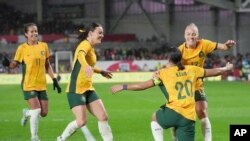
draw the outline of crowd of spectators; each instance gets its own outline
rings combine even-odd
[[[166,59],[167,54],[165,54],[165,48],[169,45],[165,45],[158,47],[144,48],[146,47],[128,48],[108,48],[102,49],[98,48],[96,49],[97,59],[101,61],[124,60],[162,60]],[[229,76],[233,76],[235,79],[246,80],[250,80],[250,52],[245,54],[238,54],[235,56],[230,55],[226,55],[223,57],[217,54],[213,54],[209,55],[205,63],[205,68],[212,68],[222,66],[227,62],[232,62],[235,66],[235,70],[232,72],[228,72],[228,74],[225,74],[224,79]],[[35,21],[34,17],[36,17],[35,15],[23,13],[20,11],[16,10],[12,7],[3,3],[0,3],[0,34],[5,35],[13,35],[22,34],[23,31],[19,30],[23,28],[23,23]],[[58,19],[54,20],[46,20],[45,22],[38,24],[39,28],[39,33],[42,34],[60,33],[61,34],[71,34],[75,32],[75,29],[81,28],[81,26],[75,24],[70,21],[64,20],[63,19],[59,21]],[[5,68],[0,63],[0,73],[8,72],[9,73],[20,73],[22,69],[18,68],[10,71]],[[6,53],[0,50],[0,60],[2,60],[4,55],[9,57],[7,58],[13,58],[14,53]],[[156,36],[149,41],[156,41],[157,39]],[[55,60],[52,56],[52,64],[55,64],[54,61]],[[143,70],[147,70],[147,66],[144,66]]]
[[[24,23],[33,22],[38,20],[34,18],[38,17],[34,14],[22,13],[24,12],[14,9],[13,7],[6,4],[0,2],[0,34],[3,35],[14,35],[23,34],[23,25]],[[52,18],[54,19],[47,19],[45,20],[41,23],[37,23],[39,27],[39,33],[42,34],[49,34],[53,33],[66,34],[71,34],[75,32],[75,29],[80,29],[81,25],[76,24],[71,21],[64,19]]]
[[[22,28],[23,25],[22,24],[28,21],[34,21],[34,17],[36,17],[32,14],[28,14],[26,13],[24,14],[23,12],[16,10],[11,6],[8,5],[4,3],[0,3],[0,33],[3,35],[15,35],[19,33],[20,26]]]
[[[163,47],[152,49],[151,50],[147,48],[139,47],[141,48],[107,48],[102,50],[98,49],[96,53],[99,60],[105,61],[116,60],[162,60],[166,59],[167,55],[165,49],[165,47]]]
[[[147,48],[143,48],[143,47],[137,49],[127,48],[128,49],[122,48],[124,49],[114,48],[98,49],[96,50],[97,58],[98,60],[103,61],[127,60],[162,60],[166,59],[167,54],[165,54],[165,48],[163,45],[162,47],[156,48],[151,50]],[[233,80],[249,80],[250,82],[250,53],[242,54],[240,54],[240,53],[235,56],[231,55],[225,55],[224,57],[217,54],[210,54],[207,58],[205,62],[205,68],[213,68],[223,66],[228,62],[232,62],[233,63],[235,67],[234,71],[226,73],[227,74],[223,75],[223,79],[228,79],[228,75],[229,77],[230,75]],[[0,63],[0,73],[20,73],[22,69],[18,68],[13,70],[14,71],[8,72]],[[0,60],[2,60],[4,55],[9,57],[7,58],[13,58],[14,53],[10,53],[0,52]],[[52,56],[51,62],[53,67],[55,63],[55,61],[54,56]],[[146,68],[142,68],[142,70],[146,70],[147,66],[143,66]]]

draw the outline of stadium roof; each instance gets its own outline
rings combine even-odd
[[[183,5],[190,5],[202,3],[206,4],[220,8],[221,8],[238,12],[250,12],[250,0],[154,0],[152,1],[157,1],[163,3],[167,2],[168,4]]]

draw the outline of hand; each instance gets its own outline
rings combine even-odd
[[[229,40],[224,44],[229,48],[230,48],[236,44],[237,43],[233,40]]]
[[[92,77],[93,73],[93,71],[92,67],[88,66],[87,65],[84,69],[86,77]]]
[[[58,93],[61,93],[61,87],[60,87],[56,78],[53,78],[53,89],[54,91],[56,87]]]
[[[155,78],[159,78],[159,71],[155,71],[152,76],[153,80]]]
[[[226,67],[226,69],[227,71],[232,70],[233,70],[233,64],[228,62],[225,67]]]
[[[111,79],[113,75],[112,74],[111,72],[105,71],[102,70],[100,73],[102,76],[108,78],[106,79]]]
[[[123,85],[114,85],[116,86],[112,86],[111,89],[110,89],[112,94],[114,94],[118,92],[123,90]]]
[[[10,63],[9,59],[5,56],[4,57],[4,58],[2,62],[2,65],[5,67],[9,67]]]

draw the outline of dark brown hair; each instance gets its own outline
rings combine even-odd
[[[95,23],[91,23],[91,24],[84,28],[79,30],[79,33],[78,38],[80,41],[84,40],[88,37],[88,33],[91,31],[94,31],[96,27],[100,27],[102,25]]]
[[[179,70],[181,70],[185,69],[185,68],[181,61],[182,57],[182,55],[180,51],[177,47],[170,47],[166,49],[166,51],[169,61],[176,65],[177,66]]]
[[[27,33],[28,32],[28,28],[31,26],[38,26],[34,23],[27,23],[25,24],[24,25],[24,33]]]

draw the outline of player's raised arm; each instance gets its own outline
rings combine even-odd
[[[111,93],[114,94],[121,91],[126,90],[138,91],[147,89],[152,87],[155,86],[153,79],[149,79],[151,80],[148,80],[144,82],[142,82],[130,84],[116,85],[111,87]]]
[[[204,70],[206,71],[205,76],[205,77],[216,76],[221,75],[227,71],[233,70],[233,64],[228,62],[224,67],[209,69]]]
[[[237,44],[236,43],[234,40],[228,40],[224,43],[218,43],[217,48],[220,50],[228,50]]]

